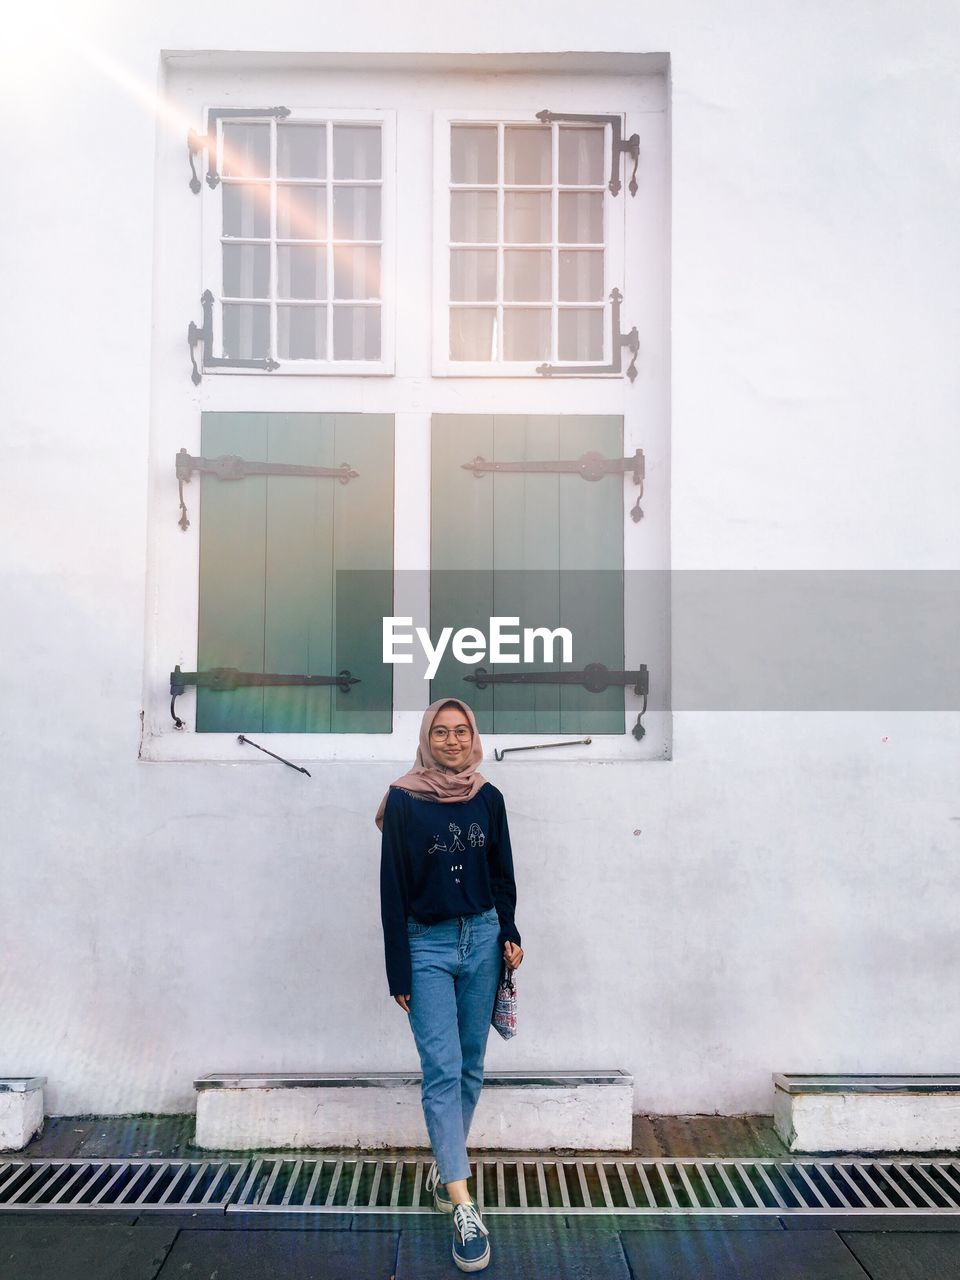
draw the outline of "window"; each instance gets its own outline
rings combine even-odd
[[[669,755],[669,617],[658,601],[637,600],[638,570],[664,570],[668,562],[668,142],[665,59],[619,55],[557,56],[190,54],[164,54],[164,96],[199,132],[185,149],[183,130],[158,132],[157,350],[151,394],[150,566],[142,757],[175,760],[260,759],[239,733],[289,760],[406,760],[427,700],[456,692],[471,699],[493,750],[563,741],[567,749],[508,760],[649,759]],[[441,628],[474,626],[489,635],[491,617],[518,617],[518,627],[567,628],[576,637],[572,661],[539,651],[517,663],[460,661],[452,643],[427,682],[422,638],[414,636],[409,666],[382,662],[383,617],[407,618],[436,644]],[[649,668],[650,709],[629,676]],[[585,454],[605,463],[590,479],[578,467]],[[191,321],[196,377],[180,336]],[[609,682],[579,679],[588,667],[614,674]],[[178,518],[178,478],[187,515]]]
[[[204,186],[203,335],[209,334],[209,353],[204,342],[204,372],[333,373],[388,373],[392,371],[393,192],[389,179],[393,161],[393,119],[387,114],[276,110],[265,119],[210,112],[210,136],[216,131],[216,167]]]
[[[613,372],[613,290],[623,288],[624,198],[611,195],[608,182],[614,151],[614,127],[599,116],[589,123],[562,120],[471,119],[464,112],[457,116],[438,114],[435,133],[437,276],[434,366],[436,373],[534,375],[562,373],[574,365],[581,373]]]

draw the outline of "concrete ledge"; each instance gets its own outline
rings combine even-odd
[[[197,1100],[196,1145],[206,1148],[224,1150],[358,1147],[368,1149],[430,1146],[420,1103],[420,1073],[315,1074],[303,1073],[212,1074],[196,1080]],[[626,1071],[505,1072],[487,1075],[470,1132],[470,1149],[537,1150],[560,1148],[624,1151],[631,1148],[632,1132],[633,1079]]]
[[[960,1075],[831,1075],[774,1073],[774,1128],[790,1152],[847,1152],[960,1150]]]
[[[42,1128],[44,1116],[43,1105],[43,1086],[46,1082],[46,1077],[0,1077],[0,1151],[20,1150],[25,1147]]]

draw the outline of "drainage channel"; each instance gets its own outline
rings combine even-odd
[[[784,1161],[768,1159],[489,1159],[474,1161],[475,1197],[482,1212],[501,1214],[885,1214],[960,1214],[960,1163],[948,1160],[843,1159]],[[429,1160],[353,1155],[324,1157],[270,1157],[207,1160],[95,1159],[15,1160],[0,1164],[0,1212],[31,1210],[177,1210],[278,1213],[432,1213],[432,1198],[424,1188]]]

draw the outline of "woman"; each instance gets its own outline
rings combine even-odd
[[[476,771],[484,754],[472,709],[456,698],[434,701],[424,712],[417,755],[412,769],[390,785],[375,818],[383,833],[381,859],[381,911],[390,994],[408,1015],[422,1065],[422,1104],[435,1160],[426,1181],[437,1208],[454,1213],[453,1260],[463,1272],[485,1269],[491,1256],[487,1229],[467,1188],[470,1170],[465,1143],[483,1080],[483,1061],[502,964],[516,970],[524,957],[514,919],[516,891],[503,794]]]

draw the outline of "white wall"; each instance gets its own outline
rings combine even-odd
[[[157,11],[100,3],[17,15],[2,59],[4,200],[2,329],[4,686],[1,728],[4,850],[0,904],[0,1073],[48,1075],[47,1110],[60,1113],[188,1110],[193,1076],[218,1069],[390,1069],[417,1065],[405,1018],[385,993],[376,894],[377,837],[370,817],[395,764],[315,763],[312,789],[284,767],[138,761],[143,662],[154,261],[155,92],[162,49],[424,51],[632,50],[670,53],[672,85],[672,548],[674,568],[957,568],[957,164],[952,128],[958,105],[958,12],[951,3],[662,3],[537,7],[439,5],[320,8],[278,0],[269,9],[176,1]],[[676,714],[672,761],[592,765],[514,759],[486,770],[508,797],[520,884],[522,1034],[511,1044],[491,1043],[490,1067],[625,1067],[636,1075],[638,1111],[772,1110],[771,1070],[954,1070],[960,1045],[949,998],[957,961],[957,714]]]

